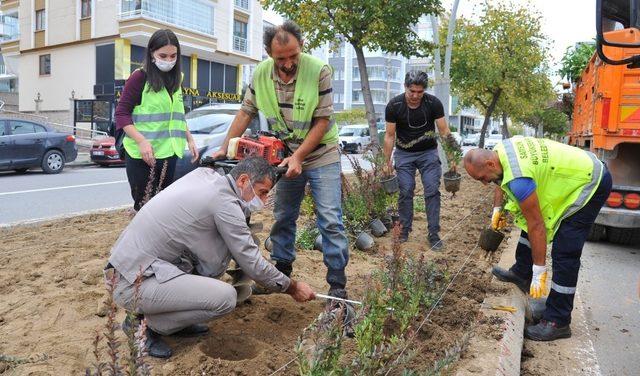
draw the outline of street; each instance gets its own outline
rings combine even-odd
[[[640,301],[637,281],[640,277],[640,248],[616,246],[609,243],[597,243],[587,242],[583,251],[581,273],[579,279],[578,291],[584,304],[584,309],[587,325],[589,329],[602,375],[640,375],[640,361],[637,356],[640,352]]]
[[[103,168],[96,166],[88,167],[66,168],[62,173],[53,175],[44,174],[41,170],[31,170],[22,175],[11,172],[0,173],[0,226],[21,221],[29,221],[95,210],[131,205],[132,201],[124,167],[115,167]],[[354,171],[346,156],[341,156],[343,172],[349,173]],[[361,155],[351,155],[365,168],[369,168],[369,163],[363,159]]]
[[[10,172],[0,174],[0,226],[20,221],[34,220],[100,209],[126,205],[132,202],[124,168],[117,167],[111,168],[103,168],[97,167],[67,168],[61,173],[54,175],[45,174],[39,170],[33,170],[21,175]]]

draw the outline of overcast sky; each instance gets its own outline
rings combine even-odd
[[[558,70],[558,64],[567,47],[572,46],[577,42],[588,41],[595,38],[595,0],[513,0],[514,4],[522,4],[533,10],[537,10],[542,15],[543,31],[548,37],[551,56],[553,60],[551,63],[554,70]],[[460,0],[458,16],[471,17],[474,7],[484,2],[479,0]],[[263,18],[274,23],[281,23],[281,17],[268,10]],[[452,0],[443,0],[442,4],[445,9],[451,10]]]

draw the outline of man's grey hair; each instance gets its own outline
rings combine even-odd
[[[416,85],[423,86],[424,89],[426,89],[428,85],[428,76],[426,72],[422,71],[413,70],[406,73],[404,84],[406,88],[412,85]]]
[[[287,19],[282,25],[269,27],[264,31],[263,42],[267,53],[271,54],[271,48],[274,37],[279,44],[284,45],[288,43],[290,35],[296,38],[299,44],[301,44],[303,40],[302,36],[302,32],[299,26],[293,21]]]
[[[258,182],[262,182],[267,178],[271,179],[272,185],[276,180],[276,169],[272,166],[262,157],[250,157],[239,162],[236,166],[232,168],[229,174],[236,180],[243,174],[247,174],[253,184]]]

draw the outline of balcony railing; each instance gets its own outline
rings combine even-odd
[[[245,10],[249,10],[249,0],[234,0],[236,8],[237,7]]]
[[[214,36],[214,6],[210,1],[204,0],[120,0],[121,8],[119,18],[122,20],[132,19],[141,17],[150,19],[176,26],[183,29],[202,33],[210,36]]]
[[[247,39],[238,36],[234,36],[233,41],[233,49],[240,52],[247,53]]]
[[[0,41],[5,41],[16,40],[20,38],[18,18],[14,17],[4,16],[0,16]]]

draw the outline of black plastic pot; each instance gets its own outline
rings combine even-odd
[[[454,193],[460,190],[460,184],[462,176],[458,173],[453,171],[447,171],[443,176],[444,185],[447,192]]]
[[[367,251],[373,249],[373,248],[375,244],[374,238],[366,232],[361,232],[358,236],[355,243],[357,248],[362,251]]]
[[[314,248],[312,249],[322,252],[323,249],[322,244],[322,236],[320,233],[316,238],[314,242]]]
[[[399,190],[398,180],[396,175],[393,175],[389,177],[380,181],[381,184],[386,193],[391,194],[398,192]]]
[[[501,243],[505,236],[502,232],[494,230],[490,228],[486,228],[488,229],[483,230],[480,236],[479,242],[479,246],[486,251],[491,252],[496,251]]]
[[[371,233],[376,237],[380,237],[387,233],[388,231],[387,227],[386,227],[380,219],[375,219],[370,223]]]

